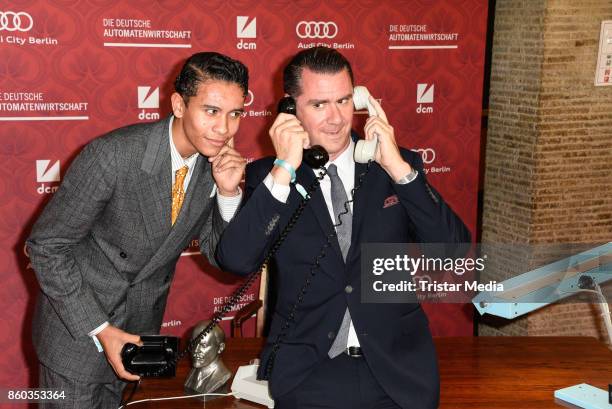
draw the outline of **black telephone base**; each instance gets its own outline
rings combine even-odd
[[[176,374],[175,358],[178,353],[180,338],[171,336],[150,335],[146,336],[141,336],[142,346],[129,343],[124,345],[121,354],[122,359],[125,369],[129,372],[144,377],[174,377]]]

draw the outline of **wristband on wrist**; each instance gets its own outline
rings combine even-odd
[[[276,158],[274,162],[274,165],[282,168],[287,171],[290,175],[291,179],[291,182],[294,183],[296,179],[296,174],[295,170],[292,165],[285,161],[281,159]]]
[[[275,158],[274,165],[282,168],[289,173],[291,178],[290,183],[294,184],[297,190],[304,199],[308,194],[304,187],[300,184],[296,182],[296,172],[292,165],[285,161],[281,159]]]

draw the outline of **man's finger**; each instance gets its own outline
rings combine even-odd
[[[227,169],[234,168],[239,169],[237,168],[242,168],[246,167],[246,160],[242,159],[234,158],[226,158],[224,161],[217,166],[217,170],[219,171],[223,171]]]
[[[310,140],[308,132],[304,131],[300,133],[302,139],[303,149],[307,149],[310,148]]]
[[[237,152],[238,151],[233,150],[229,150],[223,154],[224,157],[241,158],[242,158],[242,155]]]
[[[283,113],[279,113],[272,125],[269,132],[273,133],[275,129],[284,123],[293,120],[297,120],[297,119],[294,115]]]
[[[220,153],[214,157],[213,157],[209,158],[209,162],[212,159],[213,166],[218,166],[219,162],[225,158],[242,158],[242,155],[235,150],[230,148],[228,148],[228,149]]]
[[[140,376],[133,374],[130,373],[125,370],[121,370],[123,371],[119,371],[118,376],[123,379],[130,381],[138,381],[140,378]]]
[[[112,359],[108,361],[110,361],[111,365],[113,368],[118,377],[128,380],[132,381],[136,381],[140,379],[140,376],[133,374],[129,373],[125,368],[120,358],[119,360]]]
[[[376,132],[378,136],[385,135],[391,135],[391,130],[388,124],[384,122],[379,118],[372,117],[369,118],[364,127],[364,131],[366,135],[366,139],[372,139],[368,137]]]
[[[378,117],[380,117],[386,123],[388,123],[388,120],[386,114],[379,103],[374,97],[370,95],[369,97],[369,101],[375,109],[377,113]]]
[[[140,336],[136,335],[131,335],[130,337],[130,341],[128,342],[141,346],[143,345],[143,341],[142,343]]]
[[[367,140],[371,140],[374,138],[374,134],[377,126],[375,122],[370,122],[364,127],[365,139]],[[379,131],[375,133],[378,134],[376,135],[380,136],[381,132]]]
[[[276,134],[280,134],[284,132],[295,131],[302,131],[303,129],[302,125],[295,119],[293,120],[290,120],[283,123],[276,128]]]
[[[213,162],[220,156],[224,154],[229,150],[232,148],[230,147],[226,144],[227,145],[223,145],[222,147],[216,155],[214,156],[209,157],[208,160],[209,162]]]
[[[221,166],[228,162],[244,163],[246,166],[246,159],[245,159],[241,156],[228,155],[224,155],[223,157],[216,166]]]

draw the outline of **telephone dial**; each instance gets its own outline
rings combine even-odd
[[[300,217],[313,193],[327,173],[324,166],[329,160],[329,156],[322,146],[316,145],[303,151],[303,161],[313,169],[323,169],[310,186],[279,236],[266,255],[258,270],[250,274],[245,281],[232,295],[227,303],[212,317],[209,325],[196,337],[188,345],[180,354],[176,353],[177,344],[174,348],[174,353],[162,339],[145,340],[145,336],[141,337],[145,345],[141,347],[131,344],[126,344],[122,353],[124,365],[128,371],[150,377],[170,376],[174,374],[177,362],[189,353],[238,302],[259,276],[264,267],[266,267]],[[239,368],[231,387],[234,396],[266,405],[270,408],[274,408],[274,402],[268,392],[267,380],[256,380],[257,365],[247,365]],[[336,238],[336,227],[342,223],[341,219],[326,237],[326,242],[311,265],[298,299],[294,303],[286,320],[274,343],[270,357],[266,363],[265,379],[269,379],[277,352],[288,329],[294,319],[294,314],[307,291],[321,260],[325,255],[325,249],[331,246],[331,240]],[[377,148],[377,134],[373,140],[360,140],[355,144],[354,161],[367,164],[366,168],[358,177],[357,182],[351,193],[351,202],[356,190],[360,188],[374,158]],[[376,116],[376,111],[368,99],[370,92],[364,86],[355,86],[353,96],[355,110],[367,109],[369,116]],[[290,97],[284,97],[278,103],[278,113],[296,114],[296,107],[294,99]],[[143,365],[152,363],[149,356],[142,356],[151,351],[157,360],[152,367]],[[130,400],[138,384],[127,400]],[[166,355],[160,356],[162,350]]]

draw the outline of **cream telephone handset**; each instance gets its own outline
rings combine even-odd
[[[361,140],[357,141],[354,152],[354,161],[360,163],[367,163],[371,160],[374,160],[378,144],[377,134],[372,140]],[[353,92],[353,102],[356,110],[367,109],[369,116],[377,116],[377,113],[373,105],[370,103],[369,98],[370,94],[366,87],[362,86],[355,86]]]

